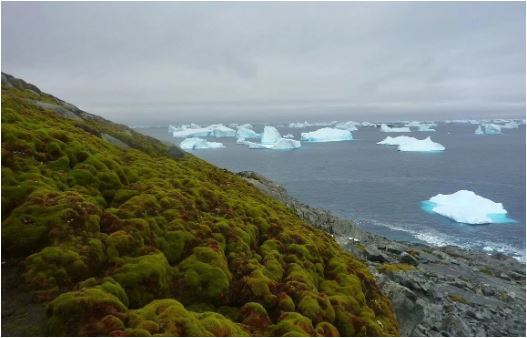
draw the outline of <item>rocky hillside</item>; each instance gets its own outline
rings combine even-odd
[[[389,301],[381,292],[366,265],[341,248],[330,235],[305,223],[290,209],[232,173],[222,170],[180,150],[88,113],[41,91],[36,87],[6,74],[2,75],[2,335],[139,335],[228,336],[233,335],[374,336],[399,335],[399,329]]]
[[[526,332],[525,319],[526,284],[525,265],[510,257],[497,253],[492,255],[464,250],[456,247],[435,247],[391,240],[371,234],[361,229],[350,220],[341,219],[332,215],[326,210],[310,207],[289,196],[283,187],[254,172],[243,172],[238,174],[264,192],[288,205],[304,220],[315,227],[323,229],[333,234],[344,248],[363,260],[375,277],[384,294],[390,298],[399,322],[401,336],[513,336],[524,337]]]

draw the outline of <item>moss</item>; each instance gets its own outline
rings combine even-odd
[[[78,291],[64,293],[59,296],[49,304],[47,309],[48,317],[48,334],[56,336],[63,336],[68,335],[72,336],[83,335],[104,335],[111,331],[105,327],[102,320],[109,315],[120,315],[126,312],[126,306],[115,296],[98,288],[86,288]],[[115,327],[115,320],[107,320],[106,323],[111,325],[111,329]]]
[[[329,235],[305,224],[288,208],[262,193],[239,177],[188,154],[176,157],[167,145],[117,124],[77,110],[79,120],[65,119],[55,112],[34,106],[34,100],[63,104],[55,98],[44,93],[3,86],[2,91],[2,252],[8,259],[18,257],[25,259],[23,278],[26,288],[43,301],[56,296],[49,308],[50,332],[57,334],[134,335],[398,335],[398,327],[389,302],[380,292],[366,266],[349,254],[345,253]],[[100,137],[104,134],[111,135],[131,147],[127,149],[117,148]]]
[[[160,248],[167,258],[170,264],[177,264],[181,259],[184,252],[185,247],[186,243],[193,239],[192,233],[186,231],[178,230],[176,231],[169,231],[164,235],[160,241]]]
[[[114,272],[112,276],[123,288],[127,293],[131,307],[137,307],[142,306],[155,299],[165,297],[168,291],[170,275],[170,268],[168,262],[162,253],[130,258],[126,258],[123,265]]]
[[[233,322],[221,315],[216,313],[208,312],[198,314],[185,309],[183,305],[174,299],[165,299],[163,300],[157,300],[138,310],[130,311],[129,320],[129,326],[135,329],[140,328],[146,330],[151,334],[155,334],[175,336],[244,336],[249,334],[242,329],[240,325]]]
[[[314,336],[315,332],[311,320],[307,318],[296,312],[284,312],[279,318],[278,323],[270,327],[271,335],[276,336]]]
[[[460,303],[464,304],[468,304],[467,300],[462,296],[458,294],[450,294],[448,297],[451,301]]]
[[[26,271],[23,276],[25,281],[32,289],[41,290],[50,290],[74,285],[74,283],[83,279],[88,275],[88,266],[77,252],[63,247],[54,247],[50,246],[45,248],[41,251],[28,257],[25,262],[26,267]]]
[[[396,272],[400,271],[407,272],[414,270],[415,268],[413,265],[405,263],[386,263],[382,265],[380,269],[383,271],[388,272]]]
[[[311,319],[314,323],[318,323],[323,321],[332,322],[335,320],[335,312],[331,304],[329,299],[327,295],[322,294],[318,294],[313,292],[305,292],[301,298],[298,304],[298,312]]]
[[[491,269],[490,271],[490,269],[486,267],[483,267],[479,269],[479,271],[485,274],[490,276],[494,275],[492,271]]]
[[[242,323],[250,327],[254,330],[258,330],[262,334],[266,328],[272,323],[266,310],[260,303],[250,302],[243,305],[240,310],[243,319]]]
[[[185,292],[179,295],[185,302],[193,302],[200,301],[221,304],[227,299],[231,276],[224,256],[219,248],[201,247],[195,247],[192,254],[181,262],[178,266],[177,279],[178,290],[185,290]]]

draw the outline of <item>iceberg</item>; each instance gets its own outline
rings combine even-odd
[[[293,149],[301,147],[301,143],[300,141],[286,138],[282,138],[279,140],[273,145],[272,149],[279,150],[284,150]]]
[[[438,143],[432,141],[430,137],[420,140],[416,138],[407,136],[403,136],[393,137],[387,136],[384,140],[376,143],[382,145],[387,145],[398,146],[398,151],[417,152],[433,152],[446,150],[444,146]]]
[[[180,144],[180,148],[190,150],[195,149],[213,149],[224,148],[223,144],[219,142],[209,142],[205,139],[196,137],[191,137],[193,138],[187,138],[183,140]]]
[[[205,137],[209,136],[220,137],[233,137],[237,135],[235,130],[225,126],[222,124],[216,124],[210,125],[206,127],[201,127],[195,124],[191,124],[189,125],[183,125],[179,127],[169,126],[169,129],[172,133],[174,138],[199,137]]]
[[[365,122],[361,122],[361,126],[366,127],[377,127],[377,124],[371,122],[363,121]]]
[[[236,136],[236,131],[233,129],[223,125],[224,124],[215,124],[208,127],[206,127],[211,129],[211,136],[218,137],[232,137]]]
[[[196,137],[206,137],[210,135],[210,129],[206,128],[185,128],[183,129],[177,130],[173,130],[172,133],[173,137],[177,138]]]
[[[247,139],[252,138],[258,138],[261,136],[253,130],[245,127],[238,127],[238,128],[236,132],[236,136],[239,138]]]
[[[434,126],[431,124],[421,124],[420,126],[419,124],[417,131],[422,132],[435,132],[436,130],[432,128]]]
[[[352,140],[352,133],[347,130],[326,127],[310,132],[301,133],[301,140],[309,142],[328,142],[339,141]]]
[[[437,131],[431,127],[433,127],[437,126],[437,124],[432,122],[432,123],[416,121],[407,122],[405,126],[411,128],[417,128],[417,131],[424,132],[430,132]]]
[[[253,128],[252,124],[248,123],[244,123],[246,124],[238,125],[237,128],[240,128],[253,129]]]
[[[474,133],[477,135],[490,135],[501,134],[501,130],[502,126],[495,124],[489,123],[485,123],[478,126]]]
[[[287,138],[282,138],[279,132],[275,127],[269,126],[265,126],[261,137],[261,141],[262,142],[258,143],[247,141],[243,138],[238,138],[237,143],[246,145],[252,149],[263,149],[284,150],[295,149],[301,147],[301,142],[299,141]]]
[[[447,195],[439,194],[432,197],[428,200],[422,202],[422,208],[427,211],[436,213],[449,218],[459,223],[474,224],[503,223],[515,222],[514,220],[507,217],[507,212],[501,203],[496,203],[489,199],[480,196],[469,190],[460,190],[452,194]]]
[[[263,133],[261,137],[261,143],[264,144],[274,144],[280,140],[282,138],[279,132],[275,127],[271,126],[265,126],[264,129]]]
[[[306,121],[304,122],[293,122],[288,124],[288,127],[291,128],[295,128],[297,129],[309,127],[320,126],[320,127],[329,126],[333,125],[337,123],[337,121],[325,122],[317,122],[311,123]]]
[[[519,128],[519,124],[517,122],[513,121],[510,121],[506,123],[502,125],[501,124],[501,128],[506,129],[514,129]]]
[[[382,124],[381,127],[381,131],[384,132],[411,132],[410,128],[408,127],[390,127],[385,124]]]
[[[353,121],[350,121],[346,122],[337,123],[334,128],[341,129],[351,131],[356,131],[358,130],[357,125],[359,124]]]
[[[283,138],[292,138],[290,139],[294,138],[294,135],[293,134],[287,134],[283,135]]]

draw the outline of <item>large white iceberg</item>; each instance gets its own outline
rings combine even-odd
[[[384,140],[376,143],[382,145],[387,145],[398,146],[398,151],[404,151],[411,152],[409,151],[422,152],[433,152],[446,150],[444,146],[438,143],[432,141],[430,137],[420,140],[416,138],[407,136],[401,136],[393,137],[388,136]]]
[[[434,212],[460,223],[475,224],[500,223],[514,221],[506,217],[507,212],[501,203],[496,203],[489,199],[480,196],[471,191],[465,190],[460,190],[455,193],[448,195],[439,194],[432,197],[428,200],[423,202],[423,208],[428,211]]]
[[[180,148],[190,150],[195,149],[211,149],[224,148],[223,144],[219,142],[209,142],[205,139],[196,137],[191,137],[193,138],[188,138],[184,139],[180,144]]]
[[[502,126],[496,124],[486,123],[485,123],[478,126],[474,133],[477,135],[488,135],[501,134],[501,130]]]
[[[351,131],[346,130],[326,127],[310,132],[301,133],[301,140],[309,142],[325,142],[340,141],[351,140],[353,139]]]
[[[179,128],[170,125],[169,129],[172,133],[173,137],[177,138],[190,137],[205,137],[209,136],[220,137],[232,137],[236,136],[236,132],[234,129],[227,127],[222,124],[216,124],[210,125],[206,127],[200,127],[196,125],[190,124],[192,125],[184,125]]]
[[[408,127],[389,127],[388,125],[384,124],[382,124],[381,127],[381,131],[384,132],[411,132],[410,128]]]
[[[269,126],[265,126],[261,138],[261,142],[259,143],[247,141],[242,138],[237,139],[237,143],[246,145],[252,149],[263,149],[284,150],[295,149],[301,147],[301,142],[299,141],[287,138],[282,138],[279,132],[275,127]]]
[[[342,129],[350,131],[356,131],[358,130],[357,126],[359,123],[352,121],[349,121],[345,122],[336,123],[335,128]]]

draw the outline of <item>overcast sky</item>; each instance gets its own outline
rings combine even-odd
[[[117,121],[133,124],[190,121],[272,121],[321,120],[437,119],[469,117],[520,117],[525,113],[525,3],[178,3],[26,3],[2,2],[2,71],[32,82],[44,90],[89,111]]]

